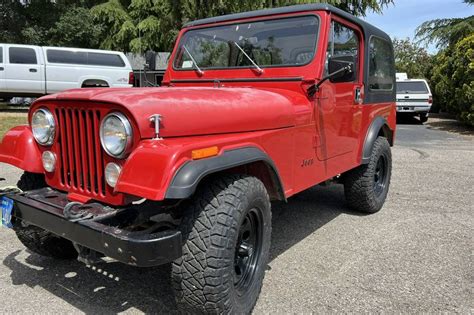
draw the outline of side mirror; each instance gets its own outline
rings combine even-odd
[[[355,66],[357,63],[357,56],[351,55],[343,56],[333,57],[329,59],[328,70],[330,74],[337,73],[329,79],[332,83],[344,82],[350,82],[355,81],[356,77]],[[342,69],[349,66],[349,70],[345,71],[339,71]]]

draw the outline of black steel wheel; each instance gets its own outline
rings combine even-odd
[[[238,294],[242,296],[253,282],[258,263],[261,258],[262,250],[263,233],[264,229],[263,224],[263,215],[260,209],[256,208],[252,208],[246,213],[239,229],[238,238],[235,248],[234,261],[234,286]]]
[[[250,314],[257,300],[262,286],[269,253],[271,237],[271,210],[268,194],[262,182],[258,178],[242,175],[224,175],[218,178],[210,179],[201,185],[190,205],[184,207],[184,215],[182,224],[183,242],[183,256],[174,262],[172,268],[173,286],[178,307],[185,313],[196,314]]]
[[[383,193],[387,184],[387,164],[385,156],[381,155],[378,160],[376,166],[374,174],[374,192],[377,197],[380,197]]]

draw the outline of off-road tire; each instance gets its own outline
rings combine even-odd
[[[381,209],[386,199],[389,189],[391,177],[392,161],[390,146],[386,138],[382,137],[378,137],[374,143],[369,163],[360,166],[355,169],[350,171],[343,176],[344,189],[346,200],[350,208],[356,211],[368,213],[376,213]],[[383,183],[383,189],[379,190],[380,186],[377,186],[379,189],[375,188],[377,180],[376,170],[378,169],[378,164],[381,159],[385,161],[384,171],[386,175],[381,183]]]
[[[72,259],[77,258],[77,252],[74,248],[71,242],[39,227],[27,224],[18,219],[13,223],[13,228],[20,242],[31,251],[40,255],[60,259]],[[23,191],[27,191],[42,188],[46,186],[44,175],[25,172],[21,177],[16,186]]]
[[[271,208],[268,194],[262,182],[256,178],[243,175],[223,175],[223,176],[209,180],[200,187],[188,206],[186,206],[182,224],[183,242],[183,256],[172,263],[172,282],[178,307],[182,311],[193,314],[249,314],[252,310],[260,293],[268,259],[271,239]],[[256,246],[250,257],[257,257],[255,267],[246,289],[242,291],[237,280],[235,260],[241,255],[237,253],[237,247],[243,236],[239,235],[250,213],[257,210],[261,215],[261,247]]]
[[[428,114],[422,113],[424,114],[420,114],[419,119],[421,123],[425,123],[427,122],[429,117]]]

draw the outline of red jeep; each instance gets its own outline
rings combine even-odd
[[[3,198],[4,224],[12,226],[22,243],[36,253],[59,258],[77,258],[91,264],[106,255],[129,265],[143,267],[172,263],[172,279],[178,305],[189,312],[249,313],[255,304],[261,288],[269,253],[271,234],[271,201],[282,201],[310,187],[331,180],[343,184],[348,206],[357,211],[373,213],[381,209],[387,196],[391,173],[391,153],[396,127],[394,56],[390,37],[380,30],[332,6],[313,4],[250,12],[206,19],[188,23],[179,35],[162,87],[127,89],[79,89],[41,98],[31,106],[28,125],[14,128],[7,133],[0,147],[0,160],[25,170],[17,186],[23,191]]]

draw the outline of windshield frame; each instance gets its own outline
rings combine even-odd
[[[305,17],[315,17],[317,20],[317,32],[315,35],[315,39],[312,58],[307,62],[303,64],[273,65],[259,65],[259,67],[263,69],[282,68],[294,68],[307,66],[313,62],[317,54],[319,41],[321,32],[321,17],[315,13],[307,13],[303,14],[297,14],[281,17],[274,17],[258,18],[249,20],[245,20],[237,22],[228,22],[216,25],[210,25],[202,27],[191,27],[181,34],[171,61],[172,69],[177,72],[189,72],[194,71],[194,68],[187,68],[185,69],[176,67],[175,62],[180,50],[184,44],[183,40],[188,32],[198,30],[221,27],[222,26],[229,26],[259,22],[274,21]],[[254,65],[226,67],[212,67],[204,68],[199,65],[204,72],[211,71],[218,71],[225,70],[229,71],[247,69],[253,69]]]

